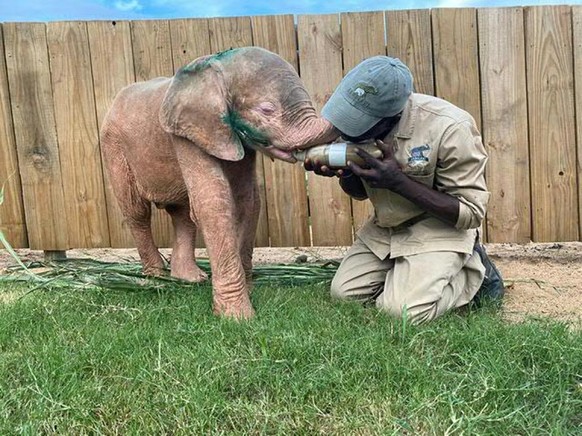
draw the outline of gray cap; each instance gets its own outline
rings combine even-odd
[[[358,136],[366,132],[382,119],[393,116],[402,111],[412,91],[412,76],[410,70],[398,59],[385,56],[374,56],[363,61],[347,73],[323,108],[321,114],[343,133],[352,136]]]

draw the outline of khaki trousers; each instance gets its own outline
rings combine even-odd
[[[483,281],[485,269],[477,252],[470,255],[462,253],[444,251],[424,253],[390,259],[378,259],[360,239],[356,238],[354,245],[349,249],[341,263],[331,285],[331,296],[342,299],[353,299],[363,301],[375,301],[377,307],[395,316],[402,317],[404,310],[410,323],[419,324],[437,318],[449,310],[465,305],[471,301]]]

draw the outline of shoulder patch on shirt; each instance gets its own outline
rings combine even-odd
[[[431,147],[427,144],[423,144],[423,145],[411,148],[410,151],[410,155],[408,158],[408,165],[411,167],[422,166],[428,162],[429,160],[428,156],[424,155],[430,153]]]

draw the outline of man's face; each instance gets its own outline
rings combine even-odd
[[[402,114],[400,113],[395,116],[381,119],[379,122],[370,129],[361,135],[354,137],[347,135],[342,133],[341,135],[345,140],[356,143],[368,140],[383,139],[398,123]]]

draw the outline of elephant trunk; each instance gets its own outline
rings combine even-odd
[[[286,136],[285,141],[285,149],[290,150],[305,149],[313,146],[333,142],[341,133],[325,118],[314,116],[310,117],[300,124],[299,128],[295,128],[291,135]]]

